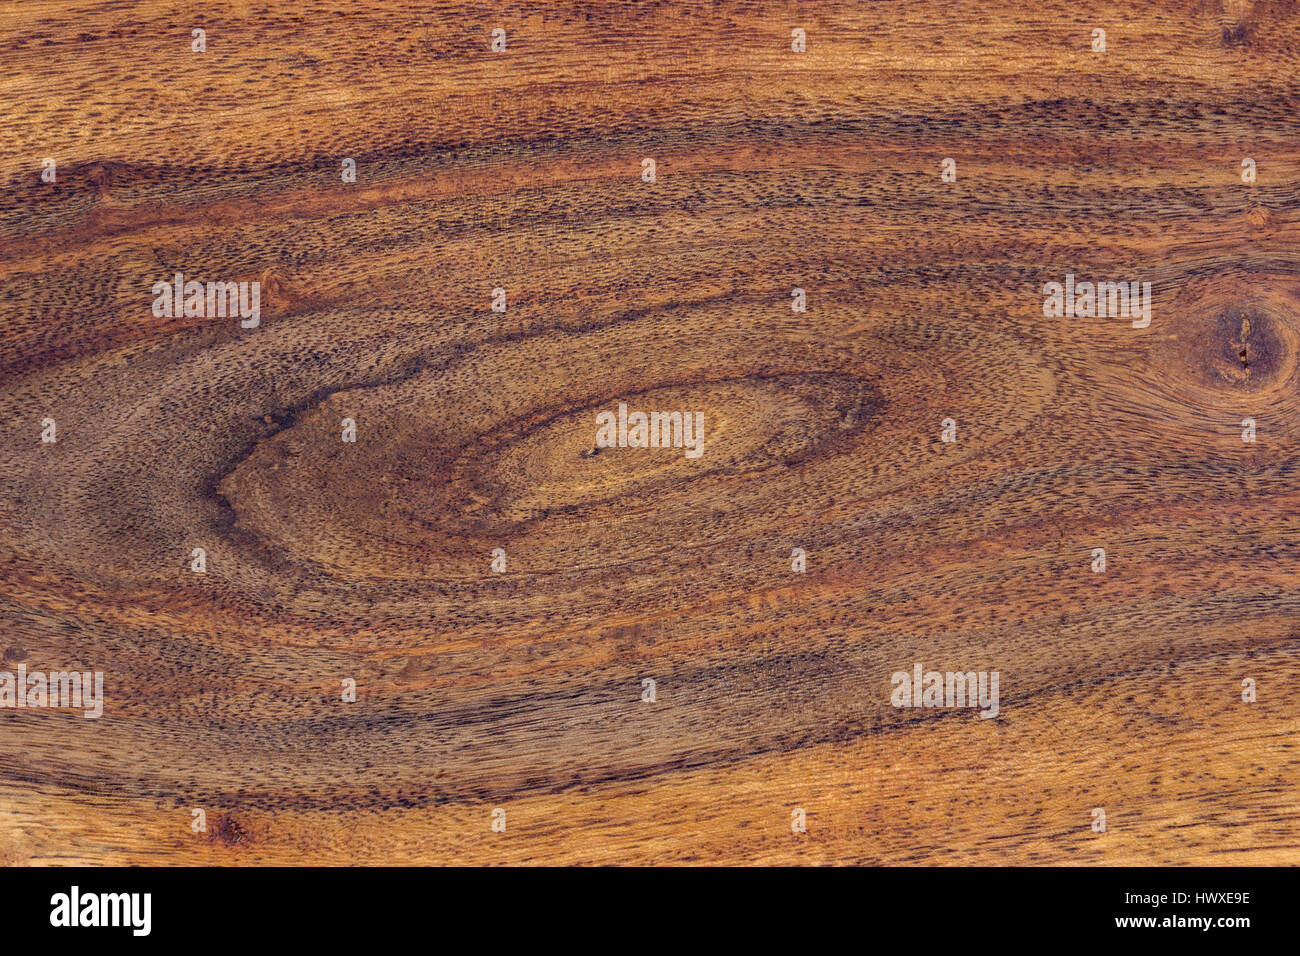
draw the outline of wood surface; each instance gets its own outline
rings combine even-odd
[[[0,668],[103,670],[107,702],[98,721],[66,710],[0,710],[0,862],[7,864],[1284,864],[1300,862],[1300,391],[1300,4],[1292,2],[490,3],[132,3],[8,3],[0,11]],[[704,411],[706,451],[593,449],[595,413],[618,406]],[[891,674],[913,666],[1001,674],[1001,714],[891,707]],[[1043,284],[1066,276],[1152,282],[1154,320],[1043,317]],[[261,282],[261,323],[153,316],[151,285],[186,278]],[[791,289],[807,290],[807,313],[791,312]]]

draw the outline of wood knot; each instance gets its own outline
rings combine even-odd
[[[91,185],[97,194],[104,196],[108,194],[119,171],[118,164],[105,161],[85,166],[81,171],[82,178]]]
[[[1282,345],[1272,321],[1256,308],[1227,309],[1218,314],[1207,329],[1203,331],[1203,344],[1208,354],[1210,367],[1221,382],[1244,387],[1265,382],[1272,377],[1278,366]]]
[[[1255,205],[1246,211],[1246,219],[1249,226],[1255,229],[1263,229],[1269,227],[1272,222],[1272,215],[1269,209],[1261,205]]]

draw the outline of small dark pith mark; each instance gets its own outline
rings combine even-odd
[[[1240,360],[1248,378],[1250,373],[1249,360],[1249,345],[1250,325],[1248,317],[1241,316],[1241,333],[1240,350],[1238,354]]]

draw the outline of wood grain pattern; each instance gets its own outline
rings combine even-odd
[[[0,709],[0,861],[7,863],[1296,863],[1300,847],[1296,687],[1300,680],[1300,214],[1300,3],[1265,2],[525,3],[299,3],[25,2],[0,11],[0,299],[0,648],[6,668],[103,670],[105,716]],[[593,448],[594,416],[618,405],[705,412],[706,454]],[[890,675],[919,661],[936,670],[998,670],[1002,714],[891,707]],[[1041,287],[1066,275],[1151,281],[1154,321],[1043,318]],[[198,280],[260,281],[261,327],[223,318],[155,318],[150,286],[179,272]],[[792,548],[807,549],[808,573],[791,573]],[[792,288],[808,290],[808,312],[791,313]],[[193,547],[207,549],[207,573],[189,571]],[[58,443],[39,441],[43,418],[57,420]],[[807,833],[791,832],[792,807],[807,810]],[[1092,808],[1106,808],[1108,833],[1091,831]],[[791,51],[791,28],[807,29],[808,51]],[[1107,30],[1107,53],[1090,51],[1092,28]],[[493,288],[507,289],[508,312],[490,311]],[[1258,182],[1242,183],[1242,158],[1258,161]],[[1091,572],[1092,548],[1107,549],[1107,572]],[[191,809],[206,808],[207,832],[191,832]]]

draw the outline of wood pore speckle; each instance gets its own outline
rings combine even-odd
[[[8,4],[0,22],[0,672],[103,672],[103,716],[62,708],[0,708],[0,864],[1275,864],[1300,860],[1300,209],[1300,3],[1237,0],[824,3],[242,3],[140,2]],[[619,408],[703,413],[703,449],[602,447],[596,417]],[[997,671],[999,710],[895,706],[893,674]],[[1046,284],[1091,281],[1151,283],[1150,317],[1045,315]],[[196,282],[258,283],[260,316],[158,314],[153,287],[179,274]]]

